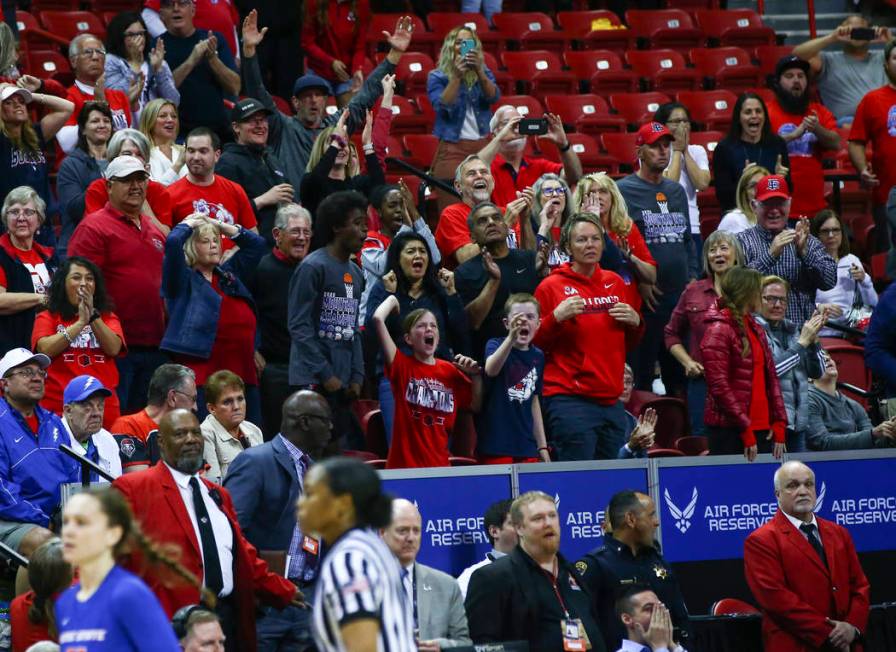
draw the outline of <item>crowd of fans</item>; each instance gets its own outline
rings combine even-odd
[[[240,25],[230,1],[164,0],[111,19],[105,40],[82,33],[69,46],[73,86],[18,73],[13,61],[0,84],[0,160],[4,160],[0,264],[0,540],[34,562],[16,588],[34,590],[24,610],[54,638],[62,631],[45,606],[72,579],[58,552],[59,485],[79,480],[78,466],[58,450],[68,443],[115,479],[137,521],[113,491],[70,501],[61,523],[74,531],[66,561],[79,568],[82,591],[95,592],[108,572],[119,608],[147,599],[144,586],[110,567],[132,537],[148,560],[167,566],[191,588],[170,589],[148,580],[160,601],[136,627],[158,627],[153,618],[199,600],[198,586],[217,594],[221,628],[203,613],[182,615],[178,638],[226,636],[229,649],[254,626],[253,593],[272,604],[258,624],[259,649],[309,633],[298,603],[312,598],[321,544],[297,526],[291,512],[313,460],[343,453],[392,468],[449,466],[454,440],[471,439],[476,463],[499,464],[645,457],[655,445],[663,415],[636,407],[632,390],[676,396],[688,407],[690,434],[704,436],[707,453],[740,455],[896,446],[896,404],[883,400],[876,418],[838,388],[838,367],[825,345],[863,336],[869,368],[880,381],[873,399],[896,399],[896,288],[878,293],[863,261],[851,253],[848,225],[824,200],[823,152],[840,146],[838,126],[849,125],[848,154],[872,194],[879,233],[896,223],[896,173],[888,158],[896,144],[896,44],[887,28],[872,27],[873,39],[853,38],[851,29],[871,27],[862,17],[851,16],[833,34],[799,45],[775,67],[770,98],[742,92],[733,108],[731,128],[711,154],[691,141],[690,109],[679,102],[664,104],[637,130],[634,172],[620,178],[584,169],[558,115],[545,114],[537,137],[558,149],[559,163],[537,156],[518,109],[503,102],[476,31],[462,24],[447,34],[426,84],[438,145],[428,172],[455,189],[418,205],[408,178],[387,178],[386,159],[401,56],[414,46],[414,20],[404,15],[383,38],[387,52],[372,70],[364,57],[370,9],[365,1],[308,3],[301,38],[308,71],[297,78],[286,59],[299,34],[284,34],[270,8],[249,11]],[[607,650],[658,618],[656,640],[671,645],[680,615],[671,603],[637,625],[635,591],[612,611],[566,623],[569,641],[605,639]],[[138,529],[155,483],[188,505]],[[704,241],[697,196],[713,183],[725,217]],[[195,554],[174,562],[150,538],[166,543],[189,515]],[[488,615],[474,574],[467,601],[471,632],[489,630]],[[369,449],[371,400],[382,419],[387,459]],[[56,604],[88,631],[93,613],[66,592]],[[420,634],[420,650],[469,639],[465,625],[449,634]],[[410,526],[393,517],[394,542],[421,517],[409,503]],[[279,550],[280,578],[255,553]],[[256,512],[263,492],[277,509],[264,520]],[[462,3],[490,17],[501,2]],[[609,522],[625,539],[626,512],[621,508]],[[518,530],[526,522],[533,498],[512,517]],[[211,578],[204,563],[220,559],[224,574]],[[556,572],[571,585],[577,576],[568,564]],[[281,485],[262,483],[281,470]]]

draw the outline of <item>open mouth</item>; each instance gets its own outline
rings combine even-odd
[[[435,337],[432,335],[426,335],[423,339],[424,344],[428,347],[434,346],[435,344]]]
[[[488,190],[488,183],[483,178],[474,182],[472,186],[474,190]]]
[[[425,263],[421,260],[414,260],[412,263],[412,270],[419,273],[423,272],[425,268]]]
[[[519,333],[520,337],[521,337],[525,338],[529,336],[530,332],[529,328],[528,327],[524,327],[520,329]]]

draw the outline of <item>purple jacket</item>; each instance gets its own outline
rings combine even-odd
[[[693,359],[699,363],[703,363],[701,348],[700,344],[706,331],[705,317],[710,309],[714,308],[719,297],[714,288],[712,280],[708,279],[702,279],[691,282],[682,293],[669,321],[664,329],[665,345],[667,350],[677,343],[683,345]]]

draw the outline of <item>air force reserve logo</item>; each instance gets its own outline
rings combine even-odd
[[[695,511],[698,498],[698,491],[694,486],[691,500],[683,510],[678,508],[672,500],[667,488],[664,494],[664,498],[670,513],[675,520],[675,524],[682,534],[686,533],[691,526],[690,520],[693,516]]]

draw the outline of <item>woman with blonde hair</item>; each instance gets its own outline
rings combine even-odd
[[[720,223],[717,230],[735,234],[750,228],[756,225],[756,216],[752,206],[752,201],[755,197],[755,189],[760,179],[770,174],[768,169],[757,164],[753,163],[745,167],[736,187],[736,208],[725,214]]]
[[[496,85],[493,73],[485,66],[482,45],[475,31],[464,25],[451,29],[444,39],[436,68],[429,73],[427,80],[427,95],[436,115],[433,133],[439,138],[440,142],[431,166],[432,175],[441,179],[453,179],[457,166],[469,155],[475,154],[488,143],[489,123],[491,116],[491,108],[500,98],[500,91]],[[439,209],[453,202],[452,197],[443,197],[443,192],[440,196]]]
[[[751,315],[760,308],[762,275],[755,270],[743,267],[734,267],[725,274],[720,284],[721,295],[717,310],[710,311],[706,318],[706,331],[701,343],[707,390],[704,418],[711,455],[742,453],[749,463],[759,454],[771,452],[779,460],[785,450],[785,429],[787,417],[773,357],[765,332]]]
[[[245,284],[261,258],[268,250],[263,238],[239,226],[213,220],[199,213],[195,213],[173,228],[166,241],[162,273],[162,290],[169,316],[168,326],[159,347],[172,355],[174,360],[192,369],[196,375],[198,413],[201,419],[206,415],[205,382],[218,369],[230,369],[246,383],[247,415],[255,423],[260,422],[260,402],[257,372],[254,360],[256,323],[255,303]],[[239,250],[222,264],[222,233],[235,242]]]
[[[150,174],[153,179],[166,186],[170,185],[187,174],[188,170],[185,164],[185,147],[175,142],[179,129],[179,120],[177,106],[172,101],[162,98],[152,100],[145,105],[140,116],[139,130],[148,140],[151,146],[149,156]]]

